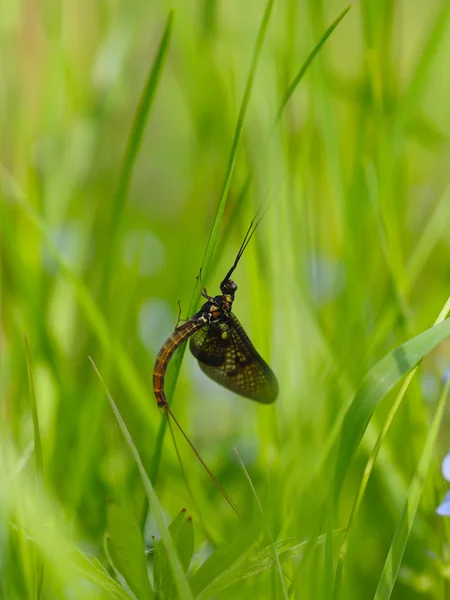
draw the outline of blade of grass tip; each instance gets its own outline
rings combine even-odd
[[[393,421],[400,407],[408,389],[419,367],[420,363],[407,376],[384,422],[381,430],[364,470],[360,485],[354,502],[347,526],[346,531],[342,545],[340,549],[336,571],[336,581],[334,599],[338,600],[340,593],[340,587],[342,580],[342,574],[345,564],[345,559],[347,554],[349,538],[351,530],[362,503],[367,486],[377,458],[381,448],[387,436]],[[450,296],[440,312],[434,324],[436,325],[442,322],[450,311]]]
[[[262,516],[268,539],[270,545],[272,550],[274,562],[275,562],[281,585],[282,593],[284,600],[288,600],[289,598],[285,577],[273,539],[265,517],[264,511],[255,488],[248,472],[238,452],[237,448],[233,448],[242,469],[246,477]]]
[[[280,118],[282,113],[290,98],[311,64],[327,40],[336,28],[353,6],[353,3],[352,3],[346,7],[326,30],[303,64],[284,94],[281,101],[275,120],[275,124],[277,124]]]
[[[263,42],[265,37],[273,6],[274,0],[268,0],[259,30],[243,97],[241,103],[234,135],[219,203],[215,218],[202,261],[201,267],[205,280],[209,272],[216,245],[232,179],[237,152],[248,107],[258,62]],[[162,418],[156,441],[152,463],[150,469],[150,475],[153,482],[157,481],[162,452],[162,445],[167,425],[166,420]],[[166,384],[166,395],[170,402],[175,389],[186,345],[183,345],[175,354],[172,360],[172,373]],[[201,291],[196,280],[194,291],[188,311],[188,315],[194,314],[200,298]]]
[[[189,600],[194,599],[190,589],[180,560],[176,552],[175,547],[167,526],[164,520],[162,508],[152,484],[146,472],[134,442],[105,383],[92,358],[88,357],[105,391],[121,431],[126,442],[130,449],[139,471],[144,488],[147,495],[154,518],[160,534],[166,547],[169,561],[180,598]]]
[[[426,478],[433,456],[433,451],[438,435],[450,386],[450,379],[444,387],[430,427],[420,460],[407,494],[405,502],[383,569],[374,598],[374,600],[385,600],[389,599],[393,590],[407,542],[418,506]]]
[[[31,411],[33,424],[34,446],[34,451],[37,476],[38,480],[36,484],[40,487],[43,483],[43,459],[42,446],[40,432],[39,418],[36,395],[31,359],[28,341],[26,335],[24,335],[29,385]],[[44,577],[44,565],[38,553],[34,551],[34,558],[36,571],[35,584],[35,598],[39,600],[42,596]]]
[[[115,248],[117,241],[117,236],[123,211],[129,188],[133,169],[141,144],[145,128],[149,118],[160,78],[168,51],[173,22],[174,12],[170,9],[164,31],[160,41],[156,56],[152,64],[135,113],[122,162],[117,189],[113,201],[111,221],[108,236],[109,244],[103,276],[103,284],[101,289],[105,289],[110,279],[111,266],[115,263]]]

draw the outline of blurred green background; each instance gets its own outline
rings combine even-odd
[[[373,0],[357,2],[332,32],[276,119],[287,90],[328,27],[348,5],[332,0],[278,0],[272,3],[205,0],[134,2],[7,2],[0,4],[0,595],[1,599],[122,597],[152,597],[154,591],[135,591],[120,562],[134,561],[133,537],[143,532],[150,578],[157,598],[187,597],[165,551],[137,469],[88,356],[94,359],[129,429],[169,523],[185,508],[193,523],[193,552],[186,578],[194,598],[331,598],[338,551],[366,461],[396,395],[391,395],[375,410],[337,504],[325,519],[317,515],[331,487],[343,413],[370,367],[395,347],[432,326],[449,295],[450,151],[450,3]],[[262,202],[274,200],[234,275],[239,288],[233,309],[255,345],[277,374],[281,391],[275,406],[261,406],[233,395],[207,379],[186,351],[171,407],[199,451],[244,516],[237,519],[177,431],[176,436],[189,491],[168,430],[158,439],[162,419],[153,396],[151,376],[155,355],[176,324],[178,299],[185,318],[216,215],[218,240],[203,283],[213,295],[231,265],[251,219]],[[350,535],[340,588],[340,598],[373,598],[437,404],[449,352],[444,343],[428,357],[414,379],[385,440]],[[446,414],[392,595],[396,599],[449,599],[448,525],[434,513],[446,490],[438,467],[449,446]],[[236,153],[231,155],[240,110],[265,9],[267,25]],[[211,555],[217,563],[204,566],[205,578],[221,576],[226,585],[207,594],[194,574]],[[34,451],[33,398],[36,399],[43,459]],[[136,114],[149,76],[154,96],[147,112]],[[134,124],[143,127],[136,153],[126,155]],[[247,467],[264,512],[263,517],[233,448]],[[110,502],[126,513],[122,531]],[[223,193],[231,157],[234,161],[228,193]],[[180,542],[179,557],[190,556],[190,543]],[[169,390],[178,371],[176,361],[167,376]],[[104,565],[106,571],[82,558],[92,554]],[[278,563],[273,550],[292,552]],[[34,374],[35,394],[30,389],[27,368]],[[105,541],[106,529],[122,551]],[[306,557],[297,544],[310,540]],[[227,199],[223,216],[218,209],[220,198]]]

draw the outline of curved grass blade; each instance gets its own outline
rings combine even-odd
[[[273,0],[268,0],[256,41],[252,61],[240,107],[236,126],[219,203],[215,218],[202,261],[201,267],[205,280],[209,272],[215,249],[233,175],[237,152],[247,111],[262,45],[265,37],[273,6]],[[175,389],[186,345],[183,345],[175,354],[172,360],[171,376],[167,377],[166,388],[166,395],[170,401]],[[150,469],[150,477],[154,483],[157,479],[162,451],[162,445],[167,425],[166,420],[162,419],[158,433],[152,463]],[[192,315],[196,310],[200,297],[201,292],[200,287],[196,284],[188,310],[188,315]]]
[[[311,64],[329,37],[353,6],[352,3],[345,8],[335,20],[326,30],[317,44],[313,49],[287,89],[283,96],[275,119],[275,123],[278,123],[282,113],[290,98]]]
[[[401,379],[409,371],[440,342],[450,336],[450,318],[430,328],[392,351],[377,363],[369,372],[365,378],[346,414],[342,427],[341,435],[337,458],[334,487],[335,503],[337,504],[342,485],[351,461],[364,434],[373,412],[380,401]]]
[[[167,54],[171,35],[174,13],[172,9],[168,15],[164,31],[154,60],[145,83],[133,121],[129,135],[126,148],[121,167],[118,185],[113,202],[111,222],[108,236],[109,244],[103,276],[103,290],[110,279],[111,268],[115,259],[115,248],[117,241],[117,234],[130,184],[133,169],[147,122],[149,118],[159,81]]]
[[[418,364],[408,375],[404,381],[398,394],[385,420],[367,463],[360,484],[352,509],[346,530],[344,540],[339,553],[339,557],[336,570],[335,589],[334,596],[335,600],[339,598],[343,569],[349,541],[350,531],[358,513],[363,500],[366,488],[380,450],[395,417],[402,403],[410,384],[420,366]],[[443,321],[450,310],[450,297],[444,306],[435,322],[435,325]]]
[[[139,471],[143,485],[145,491],[159,532],[167,550],[168,560],[171,567],[176,587],[180,598],[189,600],[193,600],[193,596],[188,584],[181,561],[177,554],[176,549],[168,528],[164,520],[162,508],[153,486],[148,476],[132,438],[104,381],[93,360],[89,357],[92,365],[104,388],[118,423],[126,442],[130,449]]]
[[[413,523],[420,499],[426,477],[433,457],[433,453],[442,420],[450,384],[450,379],[444,387],[434,417],[432,421],[423,451],[416,471],[407,494],[403,510],[394,535],[383,569],[374,598],[374,600],[388,600],[391,595],[398,573],[406,545]]]

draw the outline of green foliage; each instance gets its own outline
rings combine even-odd
[[[23,4],[13,1],[0,5],[1,94],[0,135],[0,596],[1,600],[180,598],[245,600],[255,598],[443,600],[449,597],[450,523],[434,513],[448,488],[438,466],[449,449],[447,395],[442,378],[450,359],[448,138],[450,4],[434,0],[430,3],[369,1],[351,4],[310,0],[144,2],[50,3]],[[235,514],[201,466],[178,429],[170,431],[153,398],[151,375],[156,354],[175,326],[178,299],[185,319],[200,306],[199,269],[206,289],[214,295],[231,264],[251,220],[262,203],[270,206],[234,274],[238,288],[233,309],[257,348],[278,375],[281,393],[275,405],[261,406],[227,392],[206,378],[184,347],[175,354],[167,372],[165,389],[172,411],[239,512]]]

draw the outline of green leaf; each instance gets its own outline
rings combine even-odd
[[[106,540],[108,551],[114,566],[124,578],[131,589],[137,598],[152,598],[153,594],[148,577],[145,550],[141,533],[129,512],[123,508],[114,503],[110,503],[108,507],[107,524],[108,522],[108,531]]]
[[[174,521],[169,528],[175,543],[176,548],[182,565],[186,573],[188,570],[192,559],[194,544],[194,532],[192,518],[186,516],[185,510],[183,510]]]
[[[343,423],[337,457],[335,487],[335,499],[337,500],[350,463],[363,436],[372,415],[376,407],[381,400],[402,378],[411,369],[443,340],[450,336],[450,319],[446,319],[395,349],[378,362],[368,373],[347,412]]]
[[[169,527],[169,531],[173,540],[178,555],[185,572],[187,572],[191,562],[193,553],[193,543],[194,543],[192,519],[186,516],[186,512],[184,508],[174,520]],[[154,573],[155,588],[162,593],[165,598],[172,598],[176,597],[175,586],[171,570],[167,558],[167,551],[162,540],[155,542]]]

